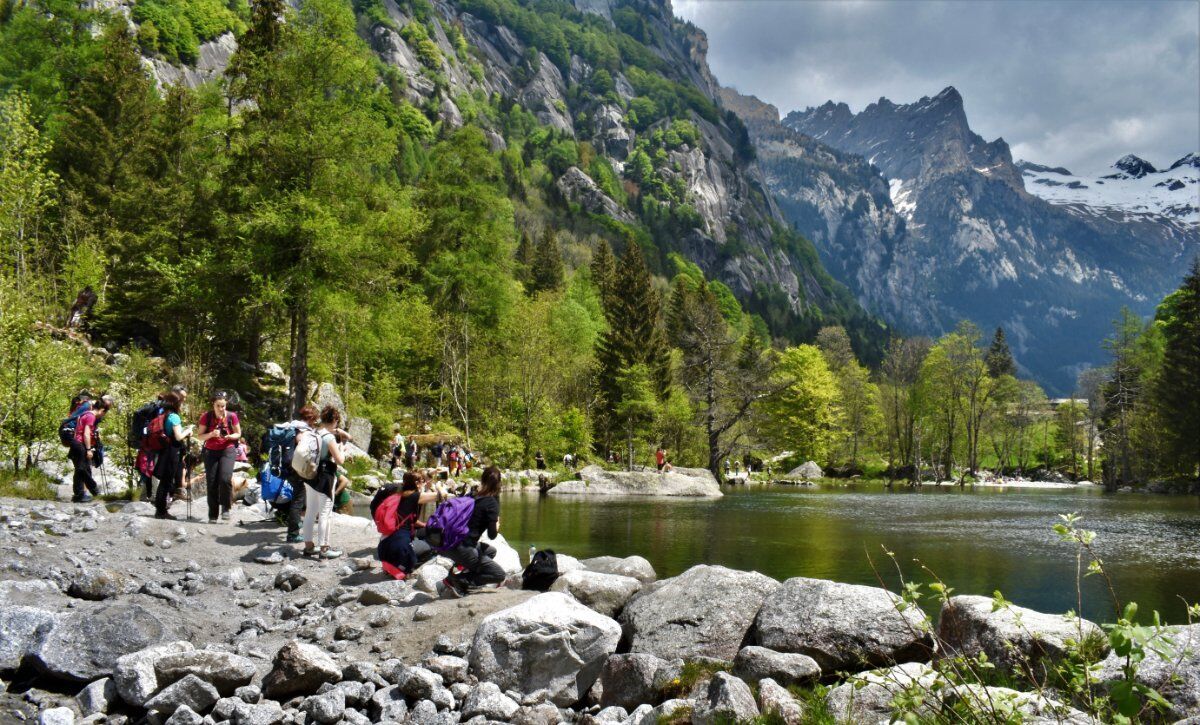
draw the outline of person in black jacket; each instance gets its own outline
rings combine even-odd
[[[502,583],[506,577],[505,572],[493,559],[497,552],[495,548],[479,540],[486,531],[489,538],[495,538],[499,527],[501,472],[494,466],[484,470],[480,486],[474,494],[475,504],[469,524],[467,537],[454,548],[444,553],[457,565],[461,572],[452,571],[443,583],[447,592],[456,597],[466,596],[470,588]]]

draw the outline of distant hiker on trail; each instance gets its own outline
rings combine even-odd
[[[96,427],[112,406],[112,398],[104,395],[94,403],[80,396],[79,403],[71,413],[75,419],[73,437],[70,444],[69,456],[74,466],[73,479],[73,502],[86,502],[99,493],[92,472],[92,465],[102,463],[98,454],[99,440]]]
[[[377,555],[385,572],[398,580],[406,579],[419,565],[419,556],[415,547],[419,547],[426,554],[430,547],[422,541],[414,540],[416,529],[425,526],[419,519],[423,504],[435,502],[440,503],[445,497],[445,491],[440,486],[436,488],[421,474],[410,471],[405,473],[400,486],[388,486],[381,489],[372,502],[372,515],[381,538],[377,550]]]
[[[169,500],[182,485],[184,472],[184,443],[192,434],[192,427],[184,428],[179,414],[181,403],[180,396],[173,392],[169,392],[163,398],[163,412],[150,424],[149,445],[160,449],[154,468],[154,476],[159,482],[155,497],[156,518],[173,520],[177,518],[168,512]]]
[[[415,439],[410,438],[405,449],[405,468],[409,470],[413,470],[416,464],[418,448]]]
[[[452,596],[461,597],[469,593],[469,588],[502,583],[506,576],[504,570],[493,559],[497,552],[495,548],[479,541],[485,531],[490,538],[496,538],[499,529],[501,473],[497,467],[490,466],[483,471],[480,487],[473,493],[474,504],[465,538],[454,547],[443,553],[454,562],[461,571],[452,570],[450,575],[442,582]]]
[[[233,503],[232,475],[237,455],[237,445],[241,437],[241,426],[237,413],[228,410],[228,394],[218,390],[211,398],[211,408],[200,417],[197,440],[203,442],[203,458],[208,506],[208,521],[216,524],[219,515],[221,520],[230,520]]]
[[[439,440],[432,446],[430,451],[433,461],[433,468],[440,468],[442,464],[443,452],[443,443]]]
[[[655,450],[655,463],[658,471],[662,473],[667,465],[666,456],[666,452],[661,445]]]
[[[544,470],[547,468],[545,459],[543,455],[542,451],[538,450],[535,456],[535,465],[537,470]]]
[[[340,421],[340,412],[333,406],[325,406],[320,415],[320,427],[315,431],[307,431],[298,435],[296,450],[293,459],[293,466],[304,480],[305,486],[306,507],[303,524],[304,556],[318,556],[323,559],[332,559],[342,556],[342,551],[330,548],[331,521],[333,510],[333,495],[337,484],[338,474],[337,467],[344,462],[344,456],[338,442],[349,438],[338,428]],[[315,461],[306,460],[315,455]],[[314,526],[317,534],[314,540]]]
[[[405,438],[400,431],[398,425],[394,429],[394,435],[392,439],[390,461],[389,474],[396,468],[400,466],[406,455],[406,447]]]

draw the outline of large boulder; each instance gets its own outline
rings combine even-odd
[[[21,664],[27,653],[37,642],[42,632],[53,624],[59,615],[31,606],[11,605],[0,605],[0,671],[16,670]]]
[[[718,498],[723,495],[717,482],[710,472],[702,469],[676,469],[670,472],[659,473],[654,471],[608,471],[596,465],[590,465],[580,470],[578,480],[563,481],[550,490],[550,495],[639,496],[702,497]]]
[[[1045,668],[1065,657],[1072,641],[1077,642],[1082,638],[1091,640],[1107,654],[1107,641],[1098,625],[1086,620],[1060,615],[1051,615],[1012,605],[995,607],[991,598],[972,595],[950,597],[941,610],[938,628],[939,642],[948,656],[961,655],[972,659],[982,653],[1002,671],[1009,674],[1026,675],[1031,674],[1040,681],[1045,676]]]
[[[953,711],[975,713],[980,721],[997,719],[996,714],[1003,713],[1006,721],[1047,725],[1096,725],[1097,720],[1070,706],[1039,693],[1018,691],[1008,688],[969,684],[939,689],[936,694],[945,711]]]
[[[597,678],[606,658],[615,652],[621,633],[620,626],[613,620],[590,609],[563,593],[548,592],[536,596],[514,607],[491,614],[482,621],[474,636],[469,659],[472,673],[481,680],[494,682],[504,690],[512,689],[525,694],[544,693],[546,698],[560,706],[569,706],[580,700]]]
[[[757,646],[748,646],[739,651],[734,661],[733,674],[749,682],[756,682],[770,678],[783,686],[810,682],[820,678],[821,670],[816,661],[806,655],[794,653],[783,653]]]
[[[551,587],[551,591],[567,592],[577,600],[606,616],[615,617],[632,597],[641,589],[642,585],[638,580],[630,577],[593,572],[577,569],[560,575]]]
[[[811,460],[791,470],[787,475],[790,478],[797,478],[807,480],[814,480],[823,477],[823,472],[818,464]]]
[[[630,651],[652,654],[664,659],[690,659],[708,657],[732,661],[741,647],[765,598],[780,587],[778,582],[759,573],[734,570],[719,566],[697,565],[677,576],[649,585],[622,610],[621,621]]]
[[[88,611],[78,611],[56,618],[43,632],[29,653],[33,665],[43,673],[68,681],[87,682],[112,674],[120,657],[159,643],[164,639],[166,628],[154,614],[139,605],[115,604]]]
[[[912,688],[930,692],[942,684],[940,677],[931,667],[922,663],[906,663],[889,668],[857,674],[833,688],[826,695],[825,704],[830,714],[837,723],[868,723],[891,722],[893,709],[892,702],[899,695]],[[930,703],[931,712],[936,707]]]
[[[101,600],[113,598],[123,594],[130,594],[138,591],[139,585],[124,573],[100,567],[87,567],[77,572],[72,579],[67,592],[74,597],[90,600]]]
[[[669,664],[665,661],[650,654],[616,654],[607,658],[601,673],[599,681],[601,689],[600,705],[607,707],[618,706],[630,711],[645,703],[655,704],[661,699],[658,684],[659,673]]]
[[[796,577],[786,581],[764,601],[756,621],[758,641],[762,646],[781,652],[800,653],[813,658],[825,673],[840,670],[859,670],[896,663],[929,660],[933,651],[933,642],[920,610],[898,606],[896,596],[884,589],[802,577]]]
[[[753,720],[759,716],[759,710],[752,692],[747,684],[740,679],[725,672],[716,672],[708,685],[706,697],[699,705],[693,715],[692,722],[696,725],[709,725],[715,723],[739,723]]]
[[[315,693],[322,684],[337,682],[341,677],[341,669],[331,657],[318,647],[292,640],[279,649],[274,659],[272,668],[263,680],[263,694],[272,699],[284,700],[293,695],[306,695]]]
[[[635,578],[644,584],[654,582],[657,578],[656,573],[649,561],[643,557],[636,555],[626,557],[602,556],[581,560],[580,564],[587,570],[600,573],[617,575]]]
[[[1191,717],[1200,717],[1200,623],[1187,626],[1165,628],[1147,645],[1145,658],[1137,666],[1136,681],[1156,690],[1171,703],[1171,717],[1182,720]],[[1111,652],[1103,662],[1098,678],[1106,688],[1110,688],[1122,680],[1124,659]]]
[[[113,680],[121,697],[129,704],[141,708],[159,688],[155,666],[158,659],[170,655],[195,649],[191,642],[181,640],[157,645],[119,657],[114,668]]]
[[[191,674],[164,688],[146,703],[146,709],[165,715],[170,715],[180,708],[185,706],[198,713],[205,712],[221,698],[215,687],[196,676]]]
[[[323,410],[326,406],[331,406],[338,410],[342,421],[347,421],[345,404],[340,394],[332,383],[325,382],[319,384],[313,397],[314,405],[319,411]]]
[[[479,542],[488,544],[495,548],[497,552],[493,559],[509,576],[523,571],[519,553],[507,542],[502,533],[497,532],[497,536],[493,539],[484,532]]]
[[[515,714],[520,707],[518,703],[503,693],[498,685],[491,682],[482,682],[467,694],[462,707],[462,716],[465,721],[477,717],[483,717],[487,720],[505,722]]]
[[[212,685],[224,696],[232,695],[237,688],[249,684],[256,674],[256,668],[253,662],[247,658],[233,653],[211,650],[192,650],[164,656],[154,662],[154,667],[159,686],[170,684],[190,674],[194,674]]]

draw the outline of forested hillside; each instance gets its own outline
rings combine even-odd
[[[844,324],[861,355],[878,358],[884,333],[820,267],[810,243],[786,229],[760,182],[745,129],[714,98],[716,86],[703,61],[703,34],[674,19],[668,4],[623,1],[586,14],[560,1],[462,0],[453,3],[311,0],[299,3],[137,0],[89,10],[61,0],[0,4],[0,89],[4,94],[6,182],[18,190],[7,208],[4,305],[8,315],[62,326],[73,300],[95,298],[83,320],[93,340],[115,349],[133,345],[211,386],[238,384],[266,361],[284,365],[293,406],[307,397],[314,381],[331,381],[383,437],[397,416],[462,431],[490,450],[527,458],[539,447],[578,451],[632,429],[633,418],[672,418],[678,448],[708,449],[707,441],[683,442],[700,405],[668,337],[666,306],[686,290],[705,289],[704,303],[721,312],[722,350],[750,362],[775,339],[809,340],[823,324]],[[615,415],[643,379],[649,375],[653,395],[618,425]]]

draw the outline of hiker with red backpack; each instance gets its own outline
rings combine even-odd
[[[168,392],[162,399],[163,412],[151,421],[148,433],[147,446],[158,452],[153,474],[159,481],[155,496],[156,518],[173,520],[177,518],[168,512],[169,498],[181,487],[184,473],[184,443],[192,434],[192,427],[183,427],[180,415],[181,398],[176,392]]]
[[[431,535],[437,534],[430,544],[458,565],[443,582],[446,592],[455,597],[466,596],[471,588],[502,583],[506,577],[504,570],[494,560],[497,549],[479,541],[485,531],[489,538],[495,538],[499,528],[501,473],[497,467],[490,466],[483,471],[480,487],[473,493],[442,504],[426,523]],[[469,508],[469,518],[462,522]]]
[[[241,428],[238,414],[228,410],[228,394],[218,390],[211,398],[211,408],[200,417],[197,440],[203,443],[203,461],[205,473],[209,523],[216,523],[219,515],[221,520],[230,520],[233,503],[232,476],[238,450],[237,445],[241,438]]]
[[[133,411],[130,418],[127,445],[136,450],[135,467],[144,499],[148,500],[153,498],[153,473],[159,450],[150,448],[149,428],[152,421],[162,414],[164,394],[159,394],[151,401]],[[187,399],[187,392],[185,386],[176,383],[170,390],[179,397],[181,403]]]
[[[425,542],[415,539],[417,529],[426,525],[418,519],[424,504],[435,502],[440,503],[445,497],[445,491],[432,486],[429,480],[420,474],[410,471],[404,473],[400,486],[390,485],[380,489],[371,502],[372,517],[381,538],[376,551],[384,572],[399,580],[405,580],[419,565],[420,557],[416,550],[418,546],[426,553],[430,548]]]

